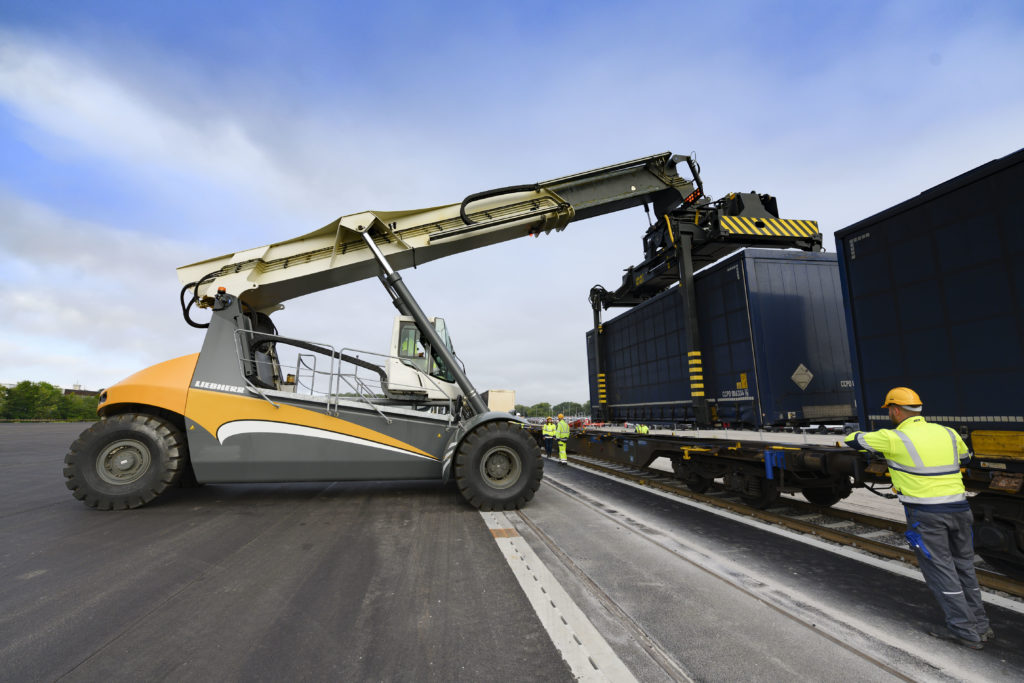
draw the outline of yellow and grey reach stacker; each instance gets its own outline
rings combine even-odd
[[[803,231],[782,237],[772,197],[748,193],[714,201],[704,195],[695,160],[665,153],[543,182],[472,194],[459,203],[420,210],[352,213],[304,236],[180,267],[182,313],[189,325],[208,329],[200,352],[148,367],[102,392],[98,422],[80,434],[65,459],[66,485],[80,501],[103,510],[140,507],[173,486],[200,483],[436,479],[454,477],[467,502],[481,509],[513,509],[528,503],[540,485],[543,464],[537,444],[509,413],[489,412],[457,356],[443,319],[425,315],[397,271],[442,257],[520,237],[561,231],[571,222],[643,205],[667,222],[670,216],[694,217],[688,230],[709,237],[733,235],[736,242],[820,249],[821,237],[814,222],[802,222]],[[377,276],[400,314],[395,320],[389,353],[379,355],[280,335],[271,317],[288,299]],[[193,306],[211,311],[209,323],[193,320]],[[685,161],[690,179],[678,174]]]

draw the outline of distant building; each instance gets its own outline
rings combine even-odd
[[[80,384],[75,384],[70,388],[62,388],[62,393],[65,395],[90,396],[97,396],[101,390],[83,390]]]
[[[514,390],[497,390],[494,389],[483,392],[482,397],[490,411],[509,412],[515,411],[515,394]]]

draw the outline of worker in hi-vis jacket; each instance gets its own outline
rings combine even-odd
[[[559,413],[555,436],[557,437],[559,452],[559,459],[562,464],[567,464],[567,454],[566,450],[567,444],[567,440],[570,434],[570,429],[564,418],[564,414]]]
[[[554,442],[556,437],[556,426],[552,417],[548,416],[542,429],[542,433],[546,455],[549,459],[553,453]]]
[[[845,438],[846,445],[883,457],[887,462],[893,488],[904,507],[907,523],[906,540],[915,552],[926,583],[937,599],[945,615],[945,627],[930,629],[930,635],[953,641],[972,649],[981,649],[984,642],[994,639],[995,635],[989,624],[975,572],[972,528],[973,516],[966,497],[960,467],[970,459],[971,453],[958,433],[952,429],[928,422],[921,415],[922,401],[916,392],[906,387],[896,387],[889,392],[882,407],[887,408],[895,429],[884,429],[872,432],[854,432]]]

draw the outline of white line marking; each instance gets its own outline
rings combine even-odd
[[[553,643],[563,656],[578,681],[597,681],[630,682],[636,679],[523,538],[516,532],[511,536],[495,535],[495,540]],[[514,530],[512,522],[504,512],[480,512],[489,529]]]

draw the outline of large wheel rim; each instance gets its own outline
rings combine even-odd
[[[484,453],[480,461],[480,473],[483,480],[490,487],[496,489],[505,489],[515,484],[520,478],[522,471],[522,462],[518,452],[508,446],[495,446]]]
[[[96,460],[96,471],[101,480],[109,484],[119,486],[133,483],[145,475],[149,469],[152,459],[150,450],[143,442],[133,439],[121,439],[106,446],[100,453]]]

